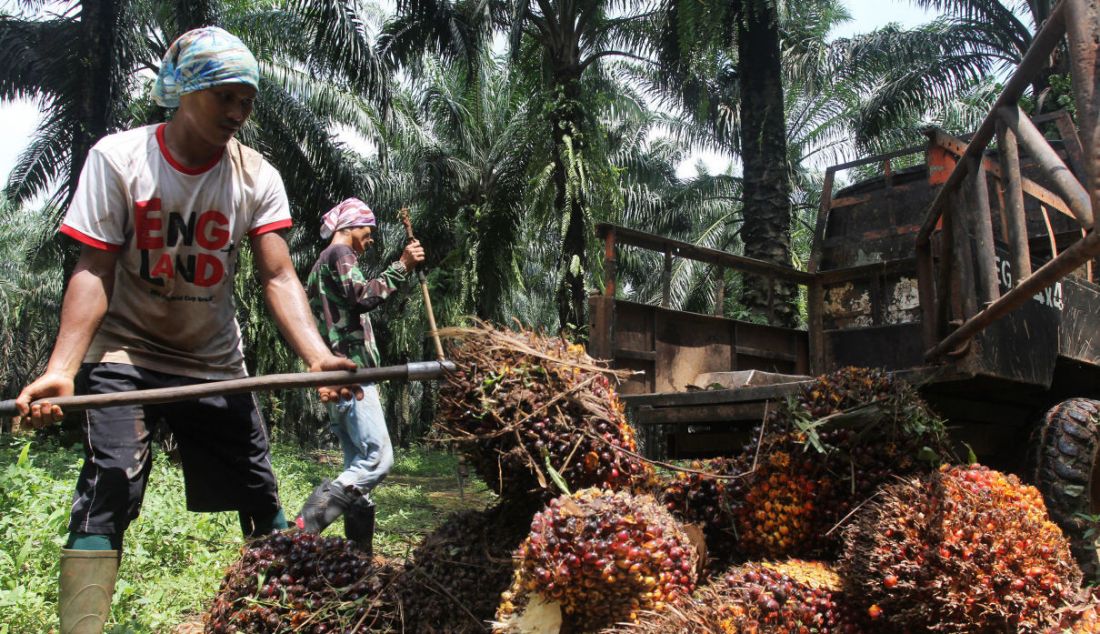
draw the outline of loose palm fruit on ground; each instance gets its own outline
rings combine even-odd
[[[944,467],[932,474],[886,486],[876,500],[860,511],[858,519],[845,529],[846,548],[840,567],[850,596],[861,599],[879,631],[996,632],[1042,632],[1054,623],[1057,611],[1074,601],[1082,575],[1059,528],[1050,521],[1038,490],[1021,484],[1017,477],[974,465],[965,467]]]
[[[622,634],[662,633],[671,632],[691,634],[792,634],[810,633],[825,634],[856,634],[869,631],[856,611],[848,608],[840,589],[842,580],[829,566],[818,562],[790,560],[782,562],[752,562],[733,568],[713,583],[699,589],[693,600],[652,618],[643,618],[636,624],[610,629],[607,633]]]
[[[691,594],[695,586],[699,561],[698,553],[679,523],[653,497],[591,488],[552,500],[532,521],[529,535],[516,552],[516,568],[513,585],[503,596],[496,620],[503,624],[499,631],[507,631],[519,609],[535,600],[559,606],[565,629],[574,632],[596,631],[615,622],[636,620],[643,610],[660,611]]]
[[[397,620],[396,597],[393,592],[392,581],[399,567],[396,563],[362,557],[352,543],[340,538],[323,538],[312,534],[296,532],[274,534],[248,543],[242,551],[240,559],[228,569],[218,593],[204,618],[206,634],[270,634],[287,632],[318,633],[388,631]]]
[[[416,548],[396,582],[401,599],[405,631],[426,634],[438,633],[457,634],[486,632],[499,603],[500,594],[509,587],[513,576],[512,554],[527,535],[537,506],[526,504],[505,504],[478,511],[470,510],[452,514]]]
[[[531,331],[510,332],[486,325],[472,328],[449,329],[441,333],[449,338],[448,357],[458,365],[458,371],[447,375],[442,384],[436,435],[454,442],[489,486],[504,497],[529,496],[533,490],[548,498],[557,493],[547,461],[573,490],[593,486],[616,489],[629,489],[650,484],[654,471],[634,454],[637,449],[634,432],[626,420],[624,407],[612,384],[615,375],[585,353],[584,348],[557,337],[547,337]]]

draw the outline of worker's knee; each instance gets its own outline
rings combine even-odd
[[[389,473],[393,466],[394,460],[394,455],[391,443],[387,441],[380,446],[378,464],[377,469],[378,473],[383,476]]]

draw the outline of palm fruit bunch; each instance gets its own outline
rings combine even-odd
[[[695,586],[699,561],[697,550],[679,523],[651,496],[589,488],[553,500],[533,518],[528,537],[516,551],[514,580],[510,589],[504,593],[497,613],[498,631],[509,631],[532,603],[557,605],[565,630],[575,632],[594,631],[617,622],[635,621],[642,610],[660,611],[691,594]]]
[[[363,557],[350,541],[335,537],[325,538],[302,532],[284,532],[251,541],[244,548],[238,561],[229,568],[212,605],[204,617],[206,634],[300,632],[314,634],[357,631],[384,630],[391,626],[397,614],[391,585],[398,566]]]
[[[1059,528],[1049,519],[1039,491],[1016,478],[978,465],[949,467],[945,465],[937,472],[884,487],[879,495],[845,531],[846,548],[840,564],[850,596],[861,598],[878,631],[1001,632],[1041,632],[1054,623],[1056,611],[1074,601],[1082,575]]]
[[[870,631],[859,614],[848,606],[841,591],[842,582],[836,572],[826,564],[797,560],[779,562],[751,562],[730,570],[716,582],[699,589],[693,601],[650,619],[643,619],[637,624],[614,629],[610,633],[676,632],[705,634],[772,634],[831,633],[856,634]]]
[[[883,370],[850,366],[816,378],[802,389],[795,400],[795,406],[812,419],[820,419],[856,407],[874,402],[884,402],[893,400],[903,384],[894,381],[890,375]]]
[[[481,478],[504,497],[524,496],[537,489],[549,497],[555,490],[547,464],[574,489],[595,486],[624,490],[648,482],[654,476],[650,467],[636,456],[637,446],[633,430],[626,421],[624,406],[610,383],[614,374],[587,355],[583,347],[557,337],[548,337],[529,330],[514,332],[481,325],[471,328],[450,328],[441,333],[450,339],[448,356],[460,368],[446,377],[440,392],[441,405],[437,433],[458,445]]]
[[[842,594],[842,582],[838,574],[828,565],[820,562],[787,560],[782,562],[767,562],[747,563],[728,572],[723,579],[731,599],[726,604],[729,622],[736,626],[731,631],[739,632],[754,631],[782,634],[795,634],[803,632],[836,633],[852,634],[864,631],[860,626],[858,612],[848,607]]]
[[[760,457],[754,470],[749,464],[750,476],[728,482],[726,489],[726,503],[731,510],[737,541],[737,551],[750,557],[775,559],[795,554],[812,554],[821,550],[819,543],[823,536],[815,532],[816,516],[819,512],[819,500],[831,485],[831,479],[824,477],[817,457],[805,451],[789,436],[778,439]]]
[[[725,500],[724,490],[730,477],[740,473],[741,461],[726,457],[691,462],[690,470],[678,471],[662,486],[661,499],[667,508],[675,517],[683,522],[700,526],[705,534],[708,554],[720,562],[727,562],[732,555],[736,539],[733,529],[733,519]]]
[[[487,631],[487,621],[492,619],[499,603],[500,594],[509,587],[513,577],[512,554],[527,535],[536,509],[525,505],[504,504],[483,510],[468,510],[452,514],[416,548],[395,584],[401,600],[405,632],[462,634]]]
[[[795,556],[835,559],[841,548],[839,525],[853,508],[873,496],[878,488],[896,477],[931,472],[949,454],[944,423],[933,414],[910,386],[877,369],[845,368],[811,381],[796,397],[776,410],[757,434],[757,444],[745,447],[739,459],[742,470],[753,472],[747,477],[729,482],[725,491],[742,553],[751,558],[779,558]]]

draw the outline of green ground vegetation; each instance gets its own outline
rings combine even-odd
[[[163,452],[157,452],[142,513],[127,532],[124,556],[108,630],[111,634],[170,632],[174,626],[201,613],[215,593],[225,568],[234,560],[243,543],[234,513],[202,514],[185,511],[182,472]],[[56,585],[59,551],[64,543],[71,495],[83,456],[80,446],[63,446],[58,440],[6,435],[0,437],[0,614],[4,614],[0,634],[47,632],[56,627]],[[480,481],[465,481],[460,489],[453,455],[417,445],[409,450],[398,450],[393,472],[376,493],[378,513],[377,553],[402,558],[452,510],[489,504],[493,496]],[[339,472],[340,459],[335,452],[319,451],[308,453],[277,444],[273,449],[273,463],[280,480],[280,492],[289,514],[296,511],[316,483]],[[339,523],[326,531],[326,535],[343,535]]]

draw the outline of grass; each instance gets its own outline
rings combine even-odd
[[[198,514],[186,512],[181,470],[158,451],[141,515],[127,531],[123,560],[107,630],[111,634],[169,632],[178,623],[202,612],[217,590],[225,568],[235,559],[243,542],[235,513]],[[67,533],[68,509],[83,455],[80,447],[62,447],[56,440],[0,435],[0,615],[0,634],[26,634],[56,630],[56,590],[59,552]],[[396,451],[395,465],[389,477],[375,492],[377,511],[376,553],[402,558],[452,510],[486,506],[494,497],[480,481],[468,481],[459,489],[454,456],[424,447]],[[324,477],[334,477],[342,467],[336,452],[314,452],[307,455],[291,447],[275,445],[271,454],[287,516],[294,514],[316,484]],[[343,535],[339,522],[325,534]]]

